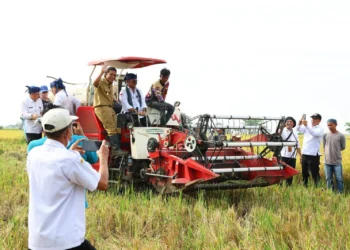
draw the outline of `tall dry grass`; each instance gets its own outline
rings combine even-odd
[[[107,192],[96,192],[88,194],[89,207],[86,211],[87,221],[87,238],[99,249],[350,249],[350,221],[348,217],[350,213],[349,199],[350,181],[350,143],[348,149],[343,153],[344,161],[345,195],[339,195],[325,189],[324,180],[319,188],[304,188],[301,184],[301,176],[296,177],[293,187],[288,188],[275,185],[271,187],[208,193],[201,193],[194,197],[162,197],[149,191],[137,193],[131,191],[121,195],[112,188]],[[0,249],[27,249],[27,239],[28,184],[25,169],[26,147],[21,131],[0,131]],[[323,170],[321,170],[323,180]]]

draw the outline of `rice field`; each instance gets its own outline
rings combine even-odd
[[[335,194],[325,188],[323,165],[321,167],[321,187],[303,187],[300,175],[296,177],[292,188],[276,185],[270,187],[207,193],[201,193],[195,197],[182,196],[165,198],[148,191],[140,193],[132,192],[120,194],[112,188],[105,192],[88,193],[89,207],[86,211],[87,221],[87,230],[86,237],[99,249],[350,249],[350,221],[347,217],[350,213],[349,193],[350,189],[350,142],[347,138],[348,147],[343,153],[345,191],[343,195]],[[25,171],[26,147],[22,131],[14,130],[0,130],[0,249],[27,249],[28,179]],[[296,169],[301,170],[299,164]]]

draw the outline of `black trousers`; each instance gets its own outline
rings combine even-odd
[[[295,169],[296,167],[296,159],[294,158],[282,157],[282,161],[289,165],[290,166]],[[293,179],[293,177],[289,177],[291,178],[286,179],[286,185],[288,186],[292,185]]]
[[[304,185],[307,186],[308,184],[308,180],[311,172],[311,175],[316,187],[319,183],[320,179],[319,169],[320,170],[319,166],[320,164],[320,156],[318,155],[316,156],[302,154],[302,173]]]
[[[41,139],[42,137],[42,133],[38,134],[32,133],[26,133],[26,140],[28,145],[30,142],[34,140]]]
[[[92,245],[91,244],[88,240],[85,239],[83,243],[79,246],[72,248],[66,250],[96,250],[96,248]],[[30,250],[32,249],[27,248]]]
[[[159,112],[160,110],[161,119],[160,117],[161,125],[164,126],[165,126],[170,119],[175,110],[174,106],[168,103],[164,102],[163,102],[152,101],[147,103],[147,106],[157,109]],[[166,110],[166,115],[165,113]]]

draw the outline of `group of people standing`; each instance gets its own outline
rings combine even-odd
[[[44,85],[40,87],[34,86],[26,86],[28,90],[29,96],[22,102],[21,109],[21,118],[24,122],[24,132],[25,130],[27,144],[34,140],[42,138],[42,134],[43,130],[41,125],[37,122],[38,118],[42,117],[44,109],[47,109],[51,101],[48,96],[48,90],[49,92],[48,86]],[[55,97],[54,98],[53,104],[64,108],[68,110],[71,115],[75,115],[76,111],[81,104],[80,101],[73,96],[67,93],[65,87],[61,78],[60,78],[50,83],[51,91]]]
[[[286,141],[297,141],[296,149],[290,146],[284,146],[281,152],[282,161],[295,168],[297,155],[299,155],[302,169],[303,184],[308,187],[309,178],[311,174],[315,186],[318,186],[320,181],[320,170],[321,144],[324,149],[324,169],[326,177],[327,187],[334,189],[333,180],[333,175],[335,175],[337,190],[339,193],[343,193],[342,158],[341,152],[346,148],[346,140],[344,134],[343,134],[337,130],[337,119],[327,119],[327,125],[329,132],[325,133],[323,128],[320,125],[322,117],[320,114],[316,113],[311,116],[311,124],[309,124],[305,116],[297,122],[293,117],[287,117],[285,120],[285,126],[282,132],[282,138]],[[297,132],[304,134],[303,141],[303,146],[301,151]],[[286,181],[287,186],[292,184],[292,177]],[[293,130],[296,127],[296,131]]]

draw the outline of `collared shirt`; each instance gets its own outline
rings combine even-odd
[[[308,126],[301,125],[297,125],[296,130],[304,134],[303,143],[302,154],[316,156],[321,154],[320,150],[320,146],[324,132],[323,128],[319,125],[313,126],[308,125]]]
[[[47,139],[44,145],[32,149],[27,158],[27,171],[29,179],[29,203],[28,226],[29,236],[28,238],[29,248],[34,249],[38,249],[55,250],[72,248],[78,246],[84,241],[85,235],[85,228],[84,187],[91,191],[96,189],[101,176],[93,169],[90,164],[83,160],[79,153],[66,149],[63,144],[55,140]]]
[[[112,107],[113,103],[113,84],[110,84],[104,77],[100,79],[98,87],[94,87],[94,92],[95,90],[94,97],[93,107],[102,106],[108,106]]]
[[[296,158],[297,154],[297,148],[300,148],[299,140],[297,135],[293,129],[290,130],[285,127],[282,132],[281,136],[283,140],[291,141],[296,142],[296,147],[290,146],[284,146],[281,151],[281,155],[282,157],[291,158]],[[288,140],[287,139],[288,137]]]
[[[130,109],[133,108],[139,110],[137,111],[142,111],[142,110],[147,108],[145,101],[145,99],[140,89],[136,89],[140,92],[141,105],[140,105],[138,92],[137,92],[135,88],[134,92],[132,89],[127,86],[121,90],[119,95],[119,99],[122,105],[122,112],[127,112],[129,108]],[[128,97],[126,88],[128,88],[130,92],[132,104],[132,106],[130,105],[128,101]]]
[[[168,91],[169,86],[169,82],[167,82],[164,84],[163,84],[160,80],[160,79],[153,83],[148,92],[145,99],[146,99],[146,102],[155,101],[161,102],[166,100],[165,99]]]
[[[70,112],[70,115],[76,114],[75,113],[74,109],[73,111],[73,106],[72,101],[70,97],[64,90],[61,90],[57,93],[56,93],[53,104],[56,105],[60,106],[66,109]]]
[[[43,104],[41,99],[39,98],[35,101],[34,101],[29,97],[28,97],[22,102],[21,111],[21,118],[24,119],[24,123],[25,133],[33,133],[38,134],[42,133],[42,127],[41,125],[36,123],[36,120],[32,120],[31,118],[32,114],[35,114],[40,117],[44,108],[43,109]]]

